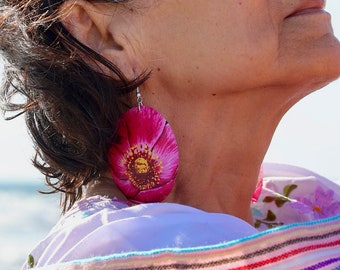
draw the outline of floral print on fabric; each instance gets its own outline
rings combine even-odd
[[[325,178],[307,170],[289,165],[271,164],[270,167],[264,167],[263,188],[261,193],[257,202],[252,202],[252,211],[255,228],[259,229],[260,231],[287,224],[316,220],[329,217],[340,214],[340,187],[334,183]]]
[[[253,193],[251,201],[253,202],[257,202],[260,195],[262,191],[263,183],[263,167],[261,166],[259,174],[258,179],[254,193]]]
[[[310,199],[304,197],[298,198],[296,202],[290,204],[291,207],[297,209],[301,214],[312,213],[315,219],[326,218],[335,215],[340,212],[340,201],[334,201],[334,190],[324,190],[319,185],[316,189],[314,196]]]
[[[266,196],[263,200],[264,203],[271,203],[273,202],[277,208],[279,208],[283,207],[285,203],[290,202],[289,196],[292,191],[297,188],[297,185],[293,184],[292,185],[288,185],[284,186],[283,190],[283,194],[278,194],[274,196]],[[256,219],[254,224],[255,228],[258,228],[262,226],[260,225],[264,225],[268,228],[272,228],[278,226],[284,225],[285,224],[281,221],[277,221],[277,218],[275,214],[272,210],[267,210],[266,217],[261,219]],[[262,212],[261,215],[262,217]]]

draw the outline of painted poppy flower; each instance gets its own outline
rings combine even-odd
[[[136,202],[159,202],[164,200],[166,196],[170,193],[173,187],[178,167],[178,149],[175,137],[168,123],[157,111],[150,107],[142,106],[139,111],[138,107],[128,110],[120,119],[118,125],[117,133],[120,139],[118,143],[111,146],[109,150],[109,159],[112,176],[117,186],[129,200]]]

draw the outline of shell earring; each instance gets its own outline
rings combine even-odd
[[[133,202],[138,203],[161,202],[166,198],[173,188],[178,168],[178,149],[176,140],[173,132],[169,124],[162,115],[153,108],[143,105],[143,100],[138,87],[136,90],[137,106],[129,110],[121,116],[118,122],[117,134],[119,138],[119,143],[111,145],[109,151],[109,157],[110,169],[114,182],[127,198]]]

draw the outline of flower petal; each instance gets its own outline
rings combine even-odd
[[[333,202],[333,203],[326,207],[325,207],[324,211],[327,218],[328,217],[340,214],[340,202]]]
[[[135,197],[134,200],[136,202],[160,202],[164,200],[169,194],[171,191],[173,187],[174,181],[168,181],[168,182],[161,186],[159,186],[156,188],[154,188],[151,190],[140,191]]]
[[[295,201],[297,202],[293,202],[288,205],[293,208],[298,210],[300,212],[298,213],[304,214],[308,213],[313,212],[313,210],[310,206],[303,203],[299,201]]]
[[[316,189],[315,196],[315,204],[319,206],[321,208],[327,207],[332,201],[333,200],[334,192],[333,190],[326,190],[324,191],[319,185]]]
[[[123,163],[124,156],[121,151],[120,151],[116,145],[113,145],[110,147],[109,154],[108,158],[109,160],[111,172],[112,170],[118,178],[127,178],[125,172],[125,167]]]
[[[253,193],[251,200],[253,202],[257,202],[260,195],[262,191],[263,187],[263,167],[261,166],[258,177],[258,179],[255,190]]]
[[[133,186],[131,182],[127,179],[126,180],[120,179],[116,179],[116,181],[115,182],[118,187],[129,200],[133,199],[139,194],[139,190]]]
[[[162,162],[162,169],[160,177],[162,179],[161,184],[168,180],[172,179],[177,172],[179,159],[178,152],[178,148],[175,137],[171,129],[169,124],[167,124],[164,129],[163,133],[155,145],[153,149],[155,155],[159,156],[159,157]]]
[[[128,141],[129,135],[128,125],[127,123],[122,117],[118,122],[118,127],[117,131],[116,131],[119,138],[118,139],[118,143],[115,144],[115,146],[121,153],[123,156],[131,147],[129,140]]]
[[[143,106],[140,112],[137,107],[131,109],[124,114],[123,113],[122,119],[126,124],[127,129],[127,133],[119,135],[124,136],[128,136],[128,140],[131,146],[141,144],[147,144],[151,149],[159,138],[163,131],[166,121],[157,111],[150,107]]]
[[[117,167],[111,166],[110,169],[111,175],[116,185],[124,194],[128,199],[135,197],[139,192],[139,190],[135,187],[134,186],[124,173],[121,172],[124,170],[117,169]]]

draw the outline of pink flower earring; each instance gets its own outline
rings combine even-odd
[[[109,152],[109,156],[110,168],[113,179],[117,186],[130,201],[138,203],[157,202],[163,201],[170,193],[174,185],[178,167],[178,149],[175,137],[168,123],[161,114],[151,107],[143,106],[143,101],[139,90],[137,87],[137,102],[138,106],[130,109],[119,118],[117,133],[120,139],[119,143],[111,145]]]

